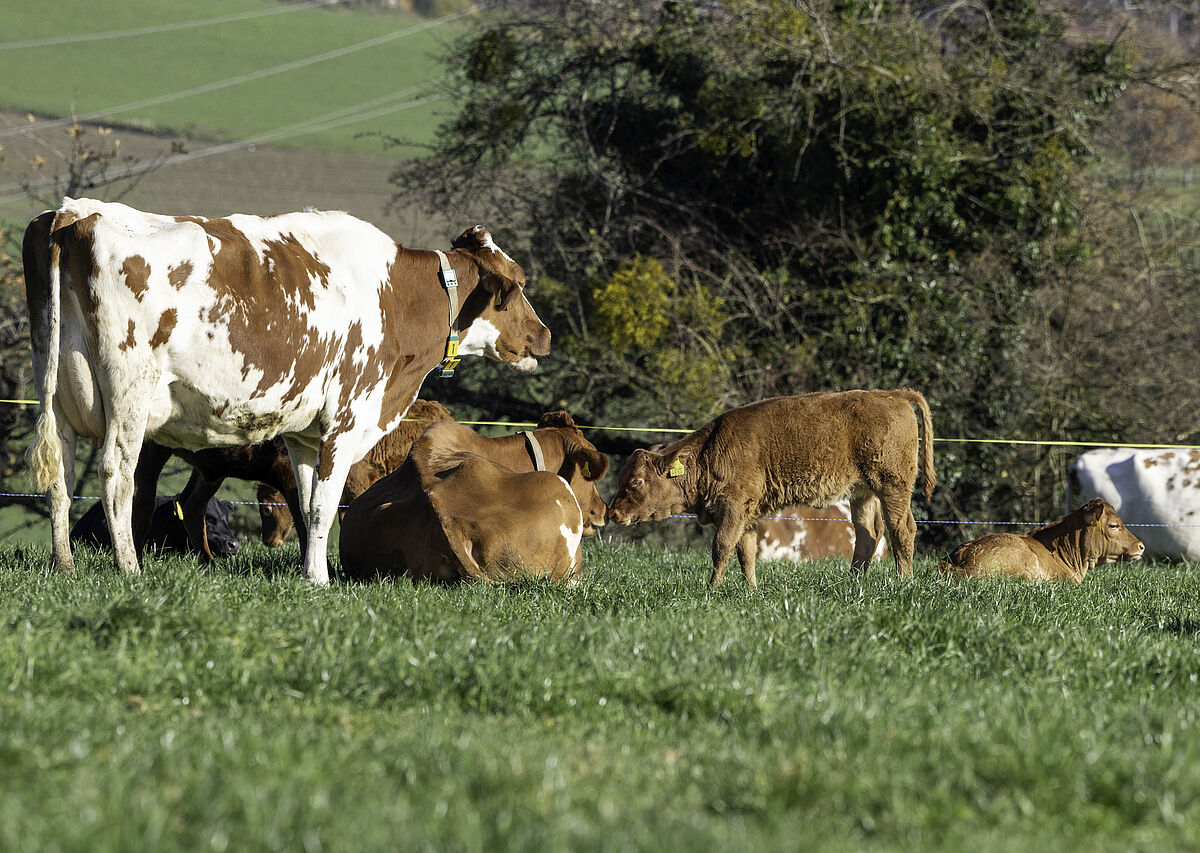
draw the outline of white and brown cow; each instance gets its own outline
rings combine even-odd
[[[910,389],[831,392],[772,398],[725,412],[695,432],[664,447],[636,450],[622,469],[607,518],[619,524],[658,520],[684,513],[695,513],[701,524],[715,524],[710,584],[720,584],[735,548],[748,584],[754,588],[757,551],[755,527],[759,518],[789,504],[822,507],[848,497],[856,536],[852,564],[855,569],[864,569],[877,547],[878,527],[874,520],[881,511],[900,574],[911,575],[915,530],[909,499],[920,468],[928,500],[934,486],[931,415],[925,397]]]
[[[1080,584],[1088,571],[1099,565],[1122,560],[1139,560],[1145,547],[1126,527],[1112,506],[1098,497],[1058,521],[1025,534],[995,533],[962,544],[938,564],[939,571],[966,577],[1000,576],[1005,575],[1036,581],[1053,581]]]
[[[759,519],[756,527],[757,557],[761,560],[776,560],[799,561],[834,559],[853,559],[855,534],[849,501],[841,500],[824,509],[789,505]],[[878,544],[871,560],[883,560],[888,554],[882,518],[877,513],[872,528]]]
[[[483,437],[465,425],[443,420],[431,425],[415,443],[404,466],[375,483],[350,506],[343,519],[339,541],[342,569],[350,579],[369,580],[377,576],[406,575],[418,581],[500,580],[522,573],[562,580],[577,579],[581,566],[580,540],[604,524],[606,507],[594,483],[606,473],[608,461],[580,432],[567,412],[546,413],[534,431],[495,438]]]
[[[458,355],[481,354],[529,370],[549,351],[550,334],[524,297],[524,273],[480,225],[461,234],[446,253],[406,249],[373,226],[344,213],[311,211],[274,216],[174,217],[145,213],[117,203],[66,199],[59,210],[38,216],[26,230],[24,256],[36,382],[43,407],[31,453],[34,481],[51,496],[54,564],[71,571],[68,512],[77,435],[101,445],[102,500],[113,535],[116,564],[127,573],[140,571],[130,520],[134,469],[145,436],[168,446],[192,449],[259,442],[282,435],[296,472],[301,508],[310,533],[303,569],[313,582],[326,584],[328,533],[349,468],[401,421],[427,373],[448,357],[453,305],[462,307],[456,321],[466,329]],[[453,299],[442,280],[457,276]]]
[[[1083,500],[1099,497],[1108,501],[1126,522],[1135,529],[1145,545],[1147,555],[1192,561],[1200,560],[1200,449],[1165,450],[1161,449],[1101,448],[1078,454],[1068,470],[1068,511],[1072,494]]]

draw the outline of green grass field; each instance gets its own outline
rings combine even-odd
[[[1134,564],[1101,568],[1079,588],[942,580],[925,559],[910,582],[879,566],[860,579],[840,563],[767,563],[755,593],[737,576],[711,591],[705,556],[592,543],[586,553],[586,579],[573,589],[538,582],[442,588],[395,582],[315,588],[296,577],[297,552],[253,548],[212,570],[179,558],[151,562],[141,578],[116,576],[107,555],[85,556],[75,577],[49,575],[42,548],[0,551],[0,850],[230,849],[351,850],[883,849],[1068,850],[1194,849],[1200,842],[1199,583],[1192,565]]]
[[[438,103],[400,108],[422,97],[443,72],[435,58],[462,29],[454,21],[430,28],[427,20],[411,15],[337,9],[289,10],[274,0],[207,0],[202,5],[174,0],[134,0],[113,4],[63,0],[49,15],[42,6],[0,1],[0,18],[4,22],[0,43],[0,107],[52,115],[106,113],[109,121],[158,131],[221,140],[241,139],[300,124],[342,122],[353,114],[381,113],[369,120],[350,122],[313,133],[295,133],[271,141],[276,145],[378,153],[379,141],[356,138],[362,131],[392,133],[415,139],[430,139],[439,113]],[[286,12],[208,24],[204,21],[282,9]],[[183,28],[116,36],[111,34],[189,24]],[[64,43],[63,38],[108,34],[105,38]]]

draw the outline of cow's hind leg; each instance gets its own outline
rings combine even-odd
[[[757,585],[756,576],[757,533],[756,529],[752,527],[743,534],[736,547],[736,552],[744,575],[749,587],[754,590]]]
[[[911,498],[911,485],[895,488],[886,488],[879,496],[882,506],[883,517],[889,536],[897,569],[901,576],[908,577],[912,575],[912,567],[916,527],[910,504]]]
[[[131,418],[111,419],[101,455],[102,502],[112,537],[115,561],[118,568],[126,574],[137,574],[141,572],[140,555],[134,545],[132,530],[132,508],[134,493],[135,471],[142,444],[146,421],[145,412],[136,412]]]
[[[869,492],[851,495],[850,502],[851,517],[855,535],[851,569],[864,572],[877,551],[880,539],[884,536],[885,528],[879,499]]]
[[[740,550],[741,541],[746,533],[746,517],[744,512],[726,506],[718,509],[714,516],[716,530],[712,545],[713,572],[710,578],[710,585],[719,585],[723,580],[728,564],[734,553],[736,547]],[[751,575],[747,576],[748,581],[754,572],[752,557],[751,562]]]
[[[75,570],[70,540],[70,506],[73,499],[76,477],[75,461],[77,436],[73,428],[69,425],[60,411],[56,420],[57,435],[62,447],[62,476],[52,479],[48,492],[52,526],[52,558],[54,567],[58,572],[71,573]]]

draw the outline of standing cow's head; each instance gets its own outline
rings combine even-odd
[[[460,355],[482,355],[524,371],[536,369],[538,358],[549,354],[551,333],[541,321],[524,295],[525,275],[521,267],[495,244],[489,232],[480,224],[466,231],[452,242],[452,246],[472,258],[477,266],[480,278],[479,285],[463,305],[461,316],[466,327],[461,334]]]
[[[1125,525],[1113,507],[1102,498],[1093,498],[1076,511],[1083,531],[1082,547],[1088,555],[1095,555],[1097,565],[1124,560],[1135,561],[1142,557],[1145,546]]]
[[[608,519],[618,524],[627,525],[644,521],[657,521],[691,510],[694,502],[690,492],[694,490],[696,478],[694,453],[690,447],[655,449],[636,449],[618,476],[618,491],[609,505]]]

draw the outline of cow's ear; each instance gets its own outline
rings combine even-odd
[[[481,282],[486,289],[497,297],[498,308],[503,308],[510,294],[515,290],[523,286],[526,280],[524,272],[520,266],[496,245],[487,229],[480,224],[463,232],[459,237],[452,241],[452,247],[466,251],[477,262],[481,272]]]
[[[592,448],[580,446],[572,450],[569,457],[579,468],[585,479],[589,481],[598,481],[604,476],[608,469],[609,461],[606,455]]]
[[[1102,515],[1105,507],[1105,502],[1099,498],[1095,498],[1084,505],[1081,509],[1082,517],[1085,524],[1092,524],[1098,522]]]
[[[571,415],[565,410],[544,413],[537,425],[537,428],[557,427],[570,428],[575,428],[575,423]]]

